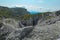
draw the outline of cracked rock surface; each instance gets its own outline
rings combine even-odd
[[[3,23],[4,25],[3,26],[1,25],[3,27],[0,27],[0,40],[60,40],[60,21],[57,21],[56,23],[49,25],[38,25],[38,24],[35,26],[28,26],[20,28],[18,25],[18,22],[14,20],[13,23],[11,19],[9,23],[8,24],[5,20]]]

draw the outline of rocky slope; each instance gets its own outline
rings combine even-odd
[[[1,21],[3,24],[0,24],[2,26],[0,27],[0,40],[60,40],[60,18],[59,18],[60,16],[58,16],[54,18],[52,18],[48,20],[45,20],[45,21],[41,22],[41,20],[38,21],[38,24],[34,26],[27,26],[26,27],[24,25],[21,25],[21,23],[20,24],[22,27],[19,26],[19,23],[20,21],[19,20],[11,19],[11,18],[4,19]],[[53,21],[53,20],[55,20]],[[54,22],[55,21],[55,22]]]
[[[28,19],[30,20],[18,20],[11,18],[2,18],[0,21],[0,40],[60,40],[60,11],[56,11],[58,12],[51,12],[53,13],[48,12],[47,14],[42,14],[42,16],[37,15],[39,16],[33,16],[35,17]],[[14,10],[16,9],[12,9],[12,10],[16,11],[15,13],[16,13],[18,12],[16,10],[18,9]],[[20,10],[18,7],[19,10],[18,10],[20,14]],[[23,11],[22,13],[24,13]],[[24,9],[24,11],[25,11],[25,10]],[[49,13],[49,14],[48,15],[48,13]],[[26,25],[26,26],[25,27],[25,25]]]

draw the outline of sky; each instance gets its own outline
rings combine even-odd
[[[53,11],[60,10],[60,0],[0,0],[0,6],[1,6],[14,7],[23,7],[27,9],[29,11],[31,11],[42,12],[49,11]]]

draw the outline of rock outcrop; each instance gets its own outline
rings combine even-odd
[[[0,29],[0,40],[21,40],[28,36],[33,30],[35,28],[33,26],[29,26],[20,28],[19,24],[18,26],[19,21],[14,21],[16,20],[12,19],[7,18],[9,19],[4,19],[2,23],[4,24]]]

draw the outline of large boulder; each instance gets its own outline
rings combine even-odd
[[[60,10],[55,12],[56,16],[59,16],[60,14]]]
[[[31,18],[27,20],[22,20],[21,23],[25,26],[32,26],[33,24],[33,19]]]
[[[38,17],[34,17],[28,20],[22,20],[21,23],[25,26],[33,26],[37,25],[39,18]]]
[[[22,28],[22,30],[16,30],[10,33],[6,38],[6,40],[21,40],[28,36],[33,30],[34,27],[25,27],[27,28]]]

